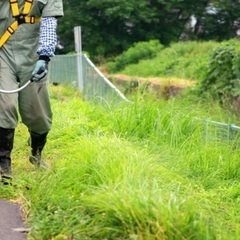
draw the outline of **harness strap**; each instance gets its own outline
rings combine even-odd
[[[37,17],[27,17],[29,16],[21,18],[20,18],[12,23],[7,29],[3,35],[0,39],[0,49],[10,37],[17,29],[20,24],[25,23],[31,24],[38,23],[41,21],[41,17],[35,18]]]
[[[29,12],[30,12],[33,1],[34,0],[26,0],[22,14],[25,15],[29,14]]]
[[[41,17],[25,16],[27,17],[19,16],[21,17],[17,18],[18,23],[19,25],[25,23],[31,24],[38,23],[41,21]]]
[[[16,17],[20,15],[18,4],[18,0],[9,0],[10,2],[10,4],[13,18],[14,17]]]
[[[24,23],[31,24],[38,23],[41,21],[41,17],[39,17],[25,16],[29,14],[33,1],[34,0],[26,0],[23,11],[20,15],[18,4],[18,0],[9,0],[11,8],[12,14],[12,15],[15,19],[15,20],[7,29],[3,35],[0,39],[0,48],[2,47],[11,36],[17,29],[19,25]]]
[[[0,40],[0,49],[4,44],[16,30],[18,27],[19,26],[18,21],[14,21],[7,29],[3,35]]]

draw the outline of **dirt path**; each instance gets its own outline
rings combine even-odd
[[[134,92],[135,89],[144,86],[144,89],[152,90],[156,92],[158,96],[162,96],[166,97],[175,96],[182,92],[186,87],[194,86],[196,83],[196,81],[183,79],[173,78],[167,78],[153,77],[151,78],[135,77],[119,74],[107,74],[105,71],[105,76],[112,81],[114,85],[118,86],[123,93],[126,94],[126,90],[128,92]]]
[[[17,204],[2,200],[0,200],[0,240],[26,240],[27,238],[27,233],[26,233],[28,230],[24,224],[23,219],[22,221],[21,215],[20,206]]]

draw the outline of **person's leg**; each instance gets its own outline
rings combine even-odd
[[[14,129],[8,129],[0,128],[0,169],[1,181],[5,183],[7,183],[8,180],[12,178],[11,173],[11,152],[13,148],[14,134]]]
[[[30,133],[30,137],[31,155],[29,156],[29,160],[34,166],[38,167],[42,166],[41,167],[47,168],[47,164],[44,161],[42,157],[42,151],[47,141],[47,136],[48,132],[41,134],[36,133],[32,131]]]
[[[31,154],[29,158],[31,163],[38,167],[46,165],[42,158],[42,151],[46,143],[47,139],[48,132],[50,131],[52,123],[52,113],[51,109],[49,96],[48,91],[48,86],[45,78],[39,82],[31,84],[19,94],[19,111],[23,122],[28,128],[30,134],[30,138]]]
[[[18,94],[16,93],[12,94],[0,93],[0,127],[8,129],[13,129],[17,126],[18,120],[17,104],[18,100]],[[10,90],[17,89],[19,85],[17,81],[15,74],[9,66],[0,58],[0,89],[6,90]]]
[[[1,181],[6,182],[7,179],[11,179],[11,152],[13,148],[14,134],[14,129],[16,128],[18,121],[17,104],[17,100],[18,94],[10,94],[0,93],[0,175]],[[15,89],[19,86],[15,75],[11,68],[0,58],[0,89],[6,90],[10,90]]]

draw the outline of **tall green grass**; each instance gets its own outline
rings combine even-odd
[[[28,216],[27,222],[31,228],[29,239],[137,239],[141,240],[184,239],[208,240],[217,239],[240,239],[240,213],[240,195],[239,148],[234,148],[234,144],[223,139],[217,139],[208,132],[200,119],[210,119],[220,121],[234,121],[234,117],[227,115],[219,108],[209,101],[204,103],[188,99],[182,100],[177,99],[155,101],[150,98],[136,97],[132,103],[123,103],[113,106],[94,105],[80,100],[78,93],[73,90],[61,87],[52,87],[51,92],[54,117],[53,128],[49,135],[49,140],[43,155],[51,168],[46,172],[34,170],[23,158],[27,154],[26,145],[26,129],[20,124],[17,136],[17,148],[14,153],[14,180],[17,184],[13,188],[20,198]]]
[[[168,77],[181,79],[196,80],[200,81],[205,78],[208,70],[208,63],[210,59],[210,56],[213,50],[221,45],[221,43],[210,41],[200,42],[194,41],[190,41],[174,43],[167,47],[163,47],[159,42],[158,45],[156,40],[151,42],[140,43],[134,46],[127,51],[115,58],[114,61],[106,64],[107,70],[112,73],[123,74],[134,77]],[[236,48],[240,45],[238,40],[234,39],[227,41],[228,44]],[[153,56],[146,58],[144,54],[149,48]],[[146,46],[144,52],[142,49],[143,44]],[[137,59],[137,61],[133,60]]]
[[[192,80],[202,79],[205,75],[206,70],[207,72],[207,67],[209,55],[212,50],[220,44],[218,43],[210,41],[208,42],[188,42],[174,43],[170,46],[158,52],[157,56],[155,58],[148,60],[143,60],[136,64],[128,65],[123,71],[119,72],[130,76],[135,76],[150,77],[173,77]]]

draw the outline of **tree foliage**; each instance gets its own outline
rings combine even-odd
[[[223,1],[212,1],[212,3],[208,5],[206,10],[199,19],[201,23],[201,30],[197,34],[199,39],[208,40],[214,40],[221,41],[230,39],[236,36],[236,33],[240,26],[240,19],[239,15],[240,7],[240,0],[225,0]]]
[[[82,30],[82,36],[83,50],[95,56],[114,56],[124,51],[136,42],[154,40],[159,40],[161,44],[166,45],[184,39],[194,40],[199,39],[208,39],[221,40],[230,38],[235,36],[238,25],[238,17],[240,8],[239,0],[211,0],[201,0],[197,1],[187,0],[110,0],[87,0],[83,1],[75,0],[64,0],[64,6],[65,16],[59,20],[59,26],[58,30],[59,38],[65,48],[58,52],[63,53],[74,51],[74,37],[73,30],[74,26],[81,26]],[[195,23],[193,26],[193,19]]]

